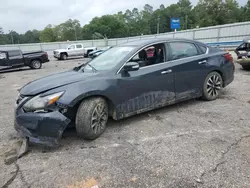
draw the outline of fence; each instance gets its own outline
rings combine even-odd
[[[81,43],[85,47],[96,46],[94,47],[101,48],[107,46],[112,46],[117,45],[128,42],[137,40],[155,38],[161,37],[172,38],[185,38],[197,40],[214,46],[223,46],[221,47],[230,46],[237,46],[241,42],[243,38],[250,36],[250,22],[242,22],[240,23],[229,24],[210,27],[200,28],[188,30],[174,32],[164,33],[153,35],[144,35],[133,37],[122,38],[108,39],[106,40],[102,39],[98,40],[90,40],[76,41],[64,42],[42,43],[25,44],[5,45],[0,45],[0,50],[6,50],[16,48],[20,48],[23,52],[34,51],[38,51],[42,50],[47,51],[52,56],[52,51],[56,49],[65,48],[69,45],[73,43]]]

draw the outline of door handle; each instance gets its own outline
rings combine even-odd
[[[172,72],[172,70],[170,69],[168,70],[162,71],[161,74],[167,74]]]
[[[202,61],[201,61],[197,64],[204,64],[208,61],[204,60]]]

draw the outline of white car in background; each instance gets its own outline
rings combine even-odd
[[[58,59],[59,60],[65,60],[69,57],[74,57],[79,56],[88,57],[88,54],[92,51],[97,50],[97,48],[95,47],[83,47],[83,45],[81,44],[73,44],[69,45],[66,49],[58,49],[53,51],[54,57]]]

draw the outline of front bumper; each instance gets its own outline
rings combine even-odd
[[[61,113],[58,111],[51,112],[45,113],[36,113],[30,112],[26,113],[21,110],[23,109],[18,109],[16,110],[15,119],[15,123],[14,125],[16,130],[24,137],[29,138],[29,141],[34,143],[41,144],[49,146],[57,146],[62,135],[64,130],[70,122],[70,120]]]
[[[236,62],[241,65],[246,66],[250,66],[250,58],[244,58],[240,59],[236,59],[238,60]]]
[[[60,54],[58,53],[54,53],[54,57],[56,58],[60,58]]]

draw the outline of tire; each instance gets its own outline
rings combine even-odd
[[[221,92],[221,90],[223,86],[223,80],[220,74],[219,73],[214,71],[214,72],[209,73],[206,78],[203,85],[203,93],[202,97],[204,100],[211,101],[217,99]]]
[[[242,69],[245,70],[250,70],[250,66],[248,65],[242,65]]]
[[[63,54],[60,54],[60,59],[63,60],[67,60],[67,55],[65,53],[61,53]]]
[[[41,61],[37,59],[38,60],[32,60],[30,66],[30,68],[35,69],[41,69],[42,65],[42,62]]]
[[[105,131],[107,122],[108,120],[108,105],[106,101],[102,98],[98,97],[99,98],[92,98],[84,100],[80,105],[77,112],[76,117],[76,129],[78,136],[87,140],[93,140],[97,138]]]

